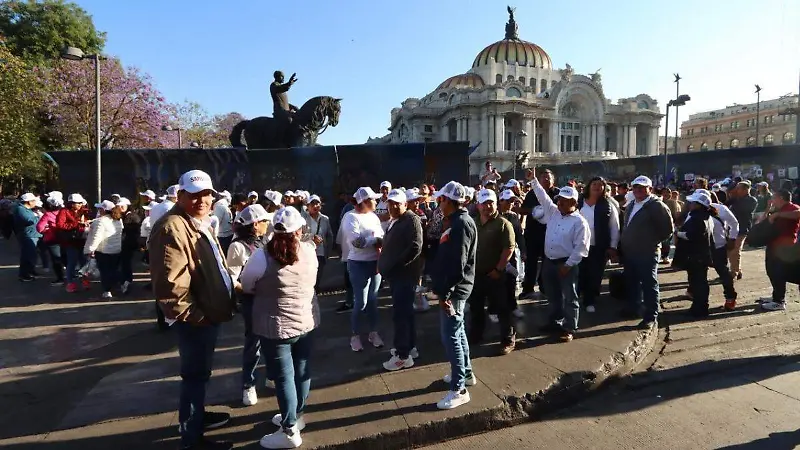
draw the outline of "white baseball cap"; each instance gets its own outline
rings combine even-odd
[[[40,198],[37,197],[35,201],[35,203],[34,207],[38,208],[42,208],[43,207],[43,203]]]
[[[259,196],[257,192],[255,191],[250,191],[247,195],[248,198],[253,197],[255,197],[257,200]]]
[[[700,192],[696,191],[687,197],[687,201],[691,202],[695,202],[700,204],[706,207],[709,207],[711,203],[711,199],[710,195],[705,192]]]
[[[52,191],[44,195],[49,199],[56,199],[63,200],[63,193],[59,191]]]
[[[226,199],[230,201],[232,198],[232,196],[230,192],[226,190],[222,190],[224,191],[219,192],[219,197],[222,198]]]
[[[64,202],[63,198],[55,196],[51,196],[47,198],[47,203],[53,206],[58,207],[62,207],[64,206]]]
[[[464,202],[466,195],[466,189],[463,185],[459,183],[454,181],[450,181],[441,188],[433,193],[434,198],[442,197],[442,196],[458,202]]]
[[[390,190],[392,190],[392,186],[391,182],[387,181],[384,181],[380,183],[380,188],[384,188],[385,187],[389,189]]]
[[[371,187],[361,187],[355,192],[353,196],[359,204],[368,199],[377,199],[381,197],[381,195],[374,192]]]
[[[296,193],[290,190],[287,190],[283,195],[283,196],[288,197],[292,197],[296,196]]]
[[[24,193],[20,198],[21,203],[22,202],[27,202],[34,201],[38,199],[38,197],[32,193],[28,192],[29,193]]]
[[[239,214],[236,219],[236,222],[242,225],[248,225],[268,219],[269,215],[265,209],[261,205],[256,204],[245,207]]]
[[[497,202],[497,196],[495,191],[488,189],[481,189],[476,196],[478,203],[482,204],[488,201]]]
[[[100,209],[104,209],[102,210],[108,211],[112,210],[115,206],[116,205],[112,202],[108,200],[107,200],[102,201],[102,202],[94,204],[94,207]]]
[[[281,193],[276,191],[267,190],[264,194],[264,198],[271,202],[275,205],[280,205],[283,197]]]
[[[465,193],[465,197],[471,199],[475,197],[475,189],[471,187],[465,187],[466,192]]]
[[[74,194],[70,194],[68,198],[68,202],[82,204],[86,204],[87,202],[82,196],[81,194],[77,193],[72,193]]]
[[[124,197],[121,197],[116,201],[116,205],[119,206],[130,206],[131,204],[130,200]]]
[[[307,224],[306,222],[297,210],[296,208],[290,207],[284,207],[275,212],[273,219],[275,233],[292,233],[300,229]]]
[[[167,188],[166,191],[166,197],[177,197],[180,186],[180,185],[175,184],[177,185],[172,185]]]
[[[296,196],[301,199],[307,199],[309,196],[310,198],[310,193],[307,191],[303,190],[299,190],[295,192]]]
[[[154,191],[148,189],[148,190],[139,193],[141,197],[142,195],[151,199],[155,199],[157,197]]]
[[[520,185],[520,183],[515,179],[510,179],[505,185],[506,188],[519,187]]]
[[[516,196],[514,192],[508,189],[502,191],[500,196],[499,199],[505,201],[510,200],[514,198],[516,198]]]
[[[405,192],[399,189],[393,189],[388,193],[387,200],[392,201],[399,203],[405,203],[409,200]]]
[[[115,194],[111,194],[110,198],[113,199],[116,197],[117,199],[121,198],[121,195],[119,194],[113,193]]]
[[[652,181],[651,179],[645,176],[641,175],[637,177],[631,182],[632,186],[636,186],[637,185],[647,187],[651,187],[653,186]]]
[[[315,195],[311,195],[306,199],[304,200],[305,204],[310,204],[316,201],[317,202],[321,203],[321,199],[318,195],[314,194]]]
[[[566,186],[559,189],[558,197],[561,197],[567,199],[572,199],[577,201],[579,197],[578,191],[574,187]]]
[[[178,185],[178,190],[182,191],[186,191],[193,194],[208,190],[216,193],[213,187],[213,184],[210,175],[203,171],[199,170],[192,170],[185,173],[180,177]]]

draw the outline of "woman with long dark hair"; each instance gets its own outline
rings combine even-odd
[[[303,415],[310,388],[311,377],[309,367],[313,331],[319,324],[319,313],[314,292],[314,285],[318,264],[314,244],[301,241],[305,221],[295,207],[285,207],[276,212],[274,218],[274,235],[264,249],[255,251],[248,261],[240,277],[242,292],[253,295],[253,333],[260,337],[262,349],[269,379],[274,380],[280,412],[272,418],[272,423],[281,428],[275,432],[264,436],[260,442],[261,447],[273,449],[296,448],[302,444],[300,433],[305,426]]]
[[[713,263],[712,253],[714,248],[712,216],[717,216],[717,210],[711,206],[711,196],[705,191],[697,190],[687,197],[687,207],[689,211],[686,221],[682,224],[676,234],[681,249],[676,249],[676,261],[681,254],[681,260],[676,262],[678,266],[686,269],[689,286],[692,298],[692,305],[688,312],[695,317],[706,317],[710,314],[708,302],[709,296],[708,269]]]
[[[617,247],[620,235],[620,215],[615,202],[610,196],[606,180],[601,177],[595,177],[585,186],[582,198],[578,205],[578,209],[580,213],[588,223],[591,237],[588,257],[583,258],[579,266],[579,291],[583,297],[584,306],[587,312],[591,313],[596,311],[596,300],[600,293],[600,289],[604,272],[609,259],[617,260]]]

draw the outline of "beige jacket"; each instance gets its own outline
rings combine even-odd
[[[231,320],[235,310],[236,301],[222,276],[228,276],[226,262],[222,259],[226,274],[221,273],[212,245],[219,249],[219,244],[213,233],[211,242],[196,227],[192,219],[177,205],[158,221],[153,228],[148,245],[150,253],[150,269],[155,297],[167,319],[197,323],[219,323]]]

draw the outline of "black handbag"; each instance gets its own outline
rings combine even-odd
[[[763,220],[753,225],[747,235],[745,242],[750,246],[755,248],[764,247],[776,239],[779,235],[779,231],[775,225],[766,218]]]

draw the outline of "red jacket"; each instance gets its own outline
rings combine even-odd
[[[36,226],[37,232],[43,235],[42,241],[46,244],[57,244],[56,221],[57,215],[59,211],[45,211],[43,216],[40,219]]]
[[[79,235],[82,237],[86,229],[85,225],[80,223],[80,219],[85,219],[86,210],[80,209],[77,213],[69,208],[63,208],[58,213],[56,217],[56,231],[67,231],[78,230]],[[59,238],[61,246],[83,247],[85,239],[71,240],[66,240]]]

